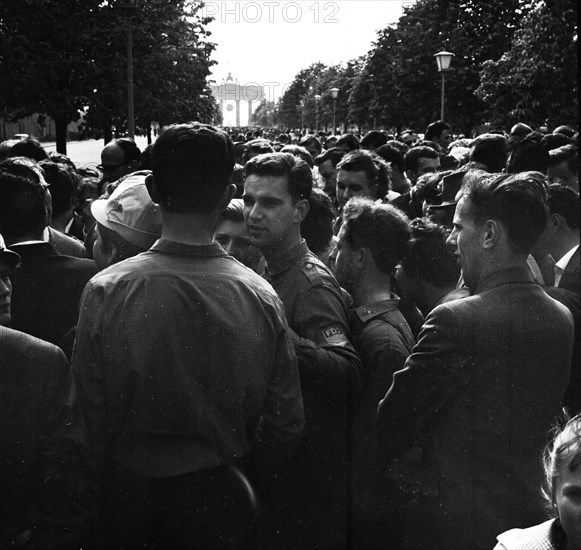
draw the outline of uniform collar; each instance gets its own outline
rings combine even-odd
[[[361,320],[361,321],[366,322],[380,315],[388,312],[397,310],[400,299],[396,294],[390,292],[390,298],[388,299],[361,306],[355,309],[356,313]]]
[[[481,293],[485,291],[501,285],[515,283],[528,283],[535,284],[529,271],[526,266],[519,266],[498,270],[483,276],[479,281],[475,294]]]
[[[270,256],[270,258],[267,262],[267,272],[269,276],[274,276],[286,270],[306,254],[310,251],[309,250],[306,242],[303,238],[300,242],[283,251]]]
[[[226,256],[226,254],[222,248],[218,243],[210,243],[206,245],[192,245],[168,240],[161,238],[156,241],[150,250],[155,251],[185,256],[202,257],[213,257]]]

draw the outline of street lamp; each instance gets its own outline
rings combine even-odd
[[[118,5],[127,19],[128,26],[127,29],[127,94],[128,100],[128,131],[130,139],[134,139],[135,135],[134,107],[133,84],[133,53],[132,24],[132,17],[138,6],[139,0],[126,0]]]
[[[444,121],[445,90],[445,74],[450,68],[452,58],[455,54],[445,51],[441,51],[433,55],[436,59],[437,66],[438,70],[441,74],[441,103],[440,120]]]
[[[300,101],[301,115],[301,134],[304,130],[304,113],[305,103],[304,99]]]
[[[321,96],[320,94],[316,94],[314,97],[316,104],[315,103],[316,119],[316,132],[318,132],[318,106],[320,99],[321,101]]]
[[[330,90],[331,96],[333,100],[333,135],[337,134],[336,133],[336,101],[338,96],[339,90],[339,89],[335,87]]]

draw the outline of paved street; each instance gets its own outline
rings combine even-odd
[[[104,146],[104,141],[101,139],[97,140],[93,139],[67,142],[67,155],[75,164],[77,168],[96,167],[100,162],[100,153]],[[136,136],[136,142],[139,148],[143,151],[147,146],[147,137]],[[44,142],[43,147],[48,151],[56,151],[56,142]]]

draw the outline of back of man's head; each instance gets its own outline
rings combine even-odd
[[[506,168],[509,173],[514,173],[532,171],[537,171],[546,174],[549,164],[549,154],[545,144],[542,140],[543,135],[538,132],[531,132],[519,141],[513,144],[512,149],[509,154]]]
[[[25,157],[39,162],[39,161],[48,159],[48,154],[40,142],[35,138],[29,136],[16,142],[12,147],[9,154],[10,157]]]
[[[387,194],[389,190],[389,184],[388,169],[386,161],[381,157],[375,153],[363,149],[359,149],[346,154],[343,158],[337,165],[337,170],[344,170],[350,172],[365,172],[367,185],[370,187],[377,184],[377,192],[373,199],[383,199]]]
[[[124,154],[125,162],[129,164],[134,160],[138,164],[141,158],[141,152],[139,148],[133,139],[126,137],[122,138],[116,138],[110,143],[114,143],[119,146],[122,150]]]
[[[376,149],[375,153],[385,160],[387,163],[391,163],[392,168],[403,174],[405,170],[405,166],[404,155],[395,147],[389,144],[385,144]]]
[[[342,149],[346,152],[352,151],[360,149],[360,143],[358,139],[354,134],[348,133],[349,134],[344,134],[339,137],[336,142],[335,147]]]
[[[50,191],[52,199],[52,214],[54,218],[66,213],[73,208],[82,179],[78,173],[67,165],[54,162],[48,160],[38,163],[44,172],[46,181],[50,186]]]
[[[508,239],[513,251],[520,254],[529,254],[539,239],[548,222],[549,209],[547,203],[547,185],[543,174],[536,172],[521,172],[523,173],[495,175],[474,178],[464,183],[463,196],[470,200],[472,213],[475,224],[479,225],[488,220],[495,220],[500,221],[506,230]]]
[[[567,186],[560,184],[551,184],[548,190],[548,202],[550,214],[559,214],[565,221],[569,229],[578,231],[580,226],[580,204],[579,193]]]
[[[310,151],[314,152],[316,156],[320,154],[322,150],[321,142],[317,136],[310,134],[304,136],[299,140],[298,145],[306,148]]]
[[[232,142],[226,133],[209,125],[194,122],[182,124],[176,124],[169,126],[163,131],[155,142],[152,154],[152,164],[155,187],[160,197],[162,206],[165,211],[173,213],[209,213],[216,208],[226,188],[229,184],[235,160]]]
[[[374,151],[379,147],[383,145],[387,142],[387,138],[385,133],[378,130],[370,130],[362,139],[360,143],[361,148]]]
[[[500,173],[505,168],[508,154],[508,141],[504,136],[496,134],[482,134],[473,140],[470,146],[469,160],[483,164],[490,173]]]
[[[286,179],[288,187],[288,191],[294,202],[303,199],[309,199],[313,186],[313,179],[312,172],[308,164],[304,160],[289,153],[285,153],[279,152],[260,155],[251,159],[245,166],[245,178],[254,175],[258,176],[281,177]]]
[[[19,237],[35,235],[41,235],[48,222],[48,216],[46,200],[46,183],[41,175],[40,168],[33,168],[37,164],[27,158],[15,157],[0,162],[0,231],[7,241],[17,241]]]
[[[390,205],[384,204],[376,204],[367,198],[354,197],[347,202],[343,212],[343,229],[346,240],[353,249],[369,248],[376,267],[381,273],[390,274],[404,255],[411,231],[408,219],[403,212]]]
[[[560,125],[553,130],[553,134],[560,134],[564,135],[569,138],[572,139],[576,132],[573,128],[567,125]]]
[[[314,160],[308,150],[304,147],[292,144],[294,145],[286,145],[281,148],[280,152],[290,153],[300,158],[306,162],[310,168],[314,168]]]
[[[314,161],[315,165],[318,166],[322,165],[325,161],[331,161],[332,166],[336,167],[337,165],[345,155],[344,151],[341,150],[335,147],[326,150],[315,158]]]
[[[452,251],[446,242],[450,232],[445,227],[429,221],[423,218],[417,218],[411,222],[411,235],[406,252],[401,264],[405,272],[412,277],[419,277],[435,287],[441,288],[455,286],[460,276],[460,268]]]
[[[301,235],[305,239],[310,250],[321,259],[328,250],[333,238],[333,223],[337,215],[337,211],[333,205],[331,198],[321,189],[314,188],[309,198],[309,211],[301,223]]]

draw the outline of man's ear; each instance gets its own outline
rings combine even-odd
[[[483,236],[483,248],[488,250],[498,245],[500,241],[501,235],[505,230],[501,223],[496,220],[487,220],[483,226],[484,235]]]
[[[411,170],[406,170],[405,173],[409,181],[410,181],[414,186],[417,180],[415,173]]]
[[[556,213],[552,213],[549,217],[548,226],[546,227],[549,227],[551,231],[556,232],[566,223],[564,219],[560,214]]]
[[[301,199],[297,201],[295,206],[294,219],[295,223],[301,223],[305,218],[309,211],[310,207],[309,201],[306,199]]]
[[[371,263],[375,263],[371,252],[371,248],[363,247],[355,250],[354,259],[354,264],[356,268],[360,269],[364,268]]]
[[[128,168],[130,169],[130,172],[134,172],[138,170],[139,168],[139,161],[135,159],[128,164]]]
[[[161,198],[157,190],[155,183],[154,177],[152,174],[148,174],[145,179],[145,184],[149,194],[152,201],[157,204],[161,204]]]

